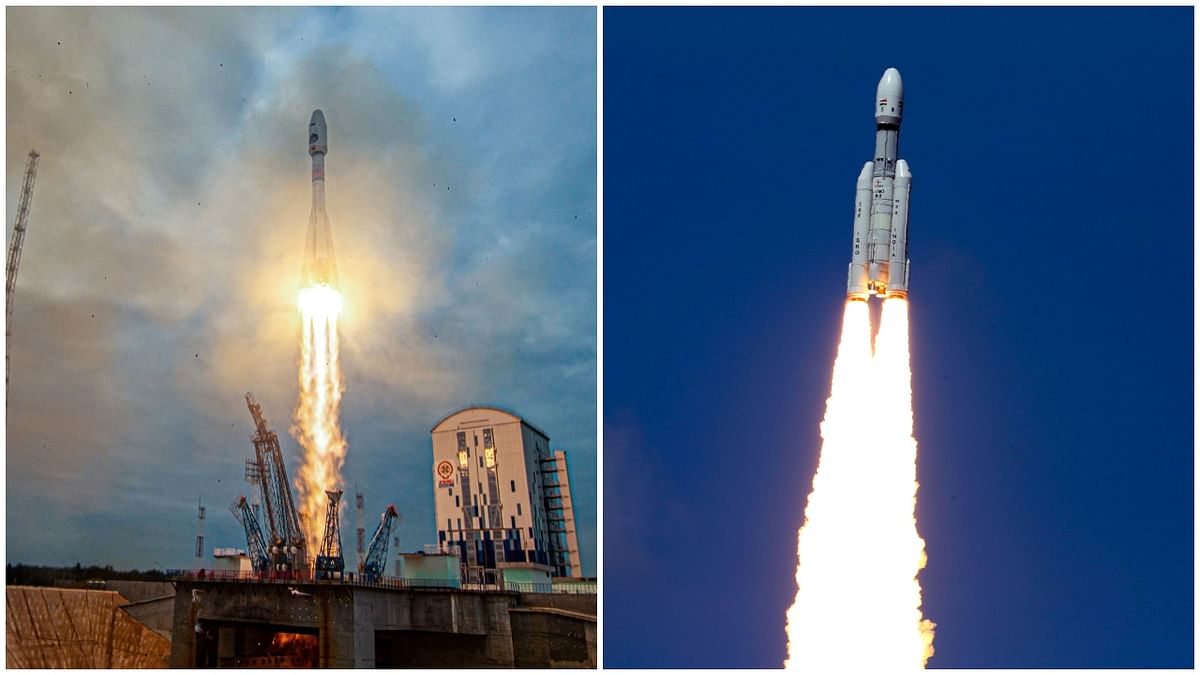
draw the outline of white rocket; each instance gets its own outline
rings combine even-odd
[[[847,295],[849,299],[866,301],[870,295],[902,298],[908,296],[909,262],[907,256],[907,229],[912,175],[905,160],[898,159],[898,140],[903,108],[903,89],[900,74],[895,68],[887,68],[878,84],[875,109],[876,139],[874,160],[864,165],[857,182],[852,258],[849,268]]]
[[[321,285],[338,287],[338,276],[329,221],[325,209],[325,181],[324,158],[328,151],[326,122],[320,109],[313,111],[309,126],[308,150],[312,160],[312,202],[302,272],[302,287]]]

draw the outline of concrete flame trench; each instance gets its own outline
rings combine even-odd
[[[272,665],[303,665],[334,668],[371,667],[558,667],[595,668],[596,660],[595,595],[578,595],[439,589],[392,589],[343,584],[177,580],[170,663],[173,668],[212,667],[262,667]],[[288,662],[285,658],[268,656],[264,646],[274,634],[315,635],[317,648],[312,660]]]

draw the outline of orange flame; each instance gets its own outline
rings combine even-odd
[[[303,326],[301,360],[299,373],[300,397],[292,432],[306,452],[296,481],[305,520],[309,561],[315,560],[323,536],[326,505],[325,489],[334,489],[342,482],[341,469],[345,459],[346,445],[339,423],[341,397],[344,389],[339,363],[338,322],[343,303],[341,294],[331,286],[321,285],[301,289],[297,298]]]
[[[274,661],[271,665],[278,666],[304,667],[315,668],[318,663],[318,644],[316,635],[295,633],[275,633],[272,637],[271,644],[267,651]]]

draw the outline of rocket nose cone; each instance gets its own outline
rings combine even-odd
[[[903,87],[901,77],[899,72],[895,67],[886,69],[878,84],[877,95],[879,98],[892,97],[899,99],[903,97]]]
[[[324,154],[328,152],[327,137],[327,127],[325,119],[321,110],[318,109],[313,111],[310,121],[308,145],[310,155],[319,153]]]
[[[876,123],[900,124],[903,110],[903,87],[899,71],[894,68],[888,68],[880,79],[877,89],[875,111]]]

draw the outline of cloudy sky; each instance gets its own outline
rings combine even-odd
[[[296,403],[299,323],[295,302],[309,204],[308,117],[321,107],[329,123],[328,206],[346,301],[342,332],[346,390],[342,418],[350,449],[344,472],[348,490],[362,488],[370,522],[392,501],[405,516],[398,531],[404,551],[434,541],[430,429],[443,415],[472,403],[495,403],[523,413],[569,455],[586,574],[595,574],[596,416],[596,74],[594,8],[160,9],[36,7],[7,9],[7,222],[10,236],[27,151],[35,146],[42,156],[20,271],[13,327],[6,461],[8,562],[174,567],[191,564],[198,497],[209,507],[208,546],[244,545],[241,529],[225,507],[247,488],[241,478],[252,426],[242,395],[253,390],[281,437],[289,467],[298,466],[298,448],[287,432]]]

